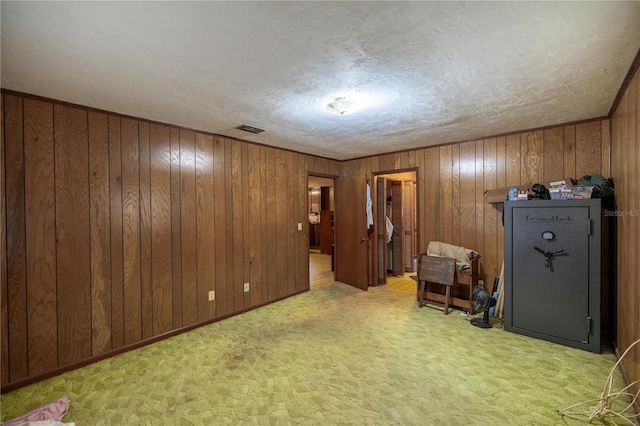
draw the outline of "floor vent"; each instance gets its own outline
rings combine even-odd
[[[240,125],[241,126],[236,127],[236,129],[248,132],[255,134],[257,134],[265,131],[266,130],[262,129],[244,124]]]

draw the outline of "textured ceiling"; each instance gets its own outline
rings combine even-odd
[[[640,2],[100,2],[1,2],[2,87],[98,108],[341,160],[486,136],[607,115],[640,44]],[[367,100],[358,110],[343,116],[330,114],[325,105],[339,96]],[[256,136],[233,128],[243,123],[267,130]]]

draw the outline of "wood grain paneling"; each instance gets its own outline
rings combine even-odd
[[[170,178],[171,200],[171,254],[172,276],[172,310],[173,328],[177,329],[183,326],[182,311],[182,247],[181,226],[182,222],[181,217],[182,206],[181,199],[181,174],[180,133],[178,128],[171,128],[170,133],[171,157],[171,174]]]
[[[172,297],[173,291],[172,244],[171,153],[171,131],[169,127],[155,124],[150,124],[151,170],[151,258],[152,284],[153,336],[172,330]]]
[[[215,247],[216,262],[215,267],[215,286],[216,296],[215,307],[217,315],[223,315],[230,312],[227,302],[228,298],[227,293],[228,289],[227,284],[227,244],[226,240],[227,218],[226,200],[225,149],[225,140],[221,137],[214,137],[214,195],[215,203],[214,207],[215,213],[214,225],[216,230]]]
[[[531,132],[528,132],[521,135],[521,184],[543,182],[543,169],[544,165],[543,148],[543,131],[535,131]]]
[[[87,110],[56,105],[54,109],[55,171],[55,204],[57,271],[57,294],[53,293],[50,300],[57,300],[58,348],[58,361],[60,365],[66,365],[91,356],[91,308],[90,275],[91,265],[90,250],[89,201]],[[46,320],[55,322],[56,318],[54,314]]]
[[[111,258],[110,235],[110,217],[111,213],[110,204],[109,179],[109,117],[105,114],[90,111],[88,115],[89,147],[90,225],[91,263],[92,354],[97,355],[107,352],[112,348],[111,335],[111,273],[110,262]]]
[[[7,298],[8,298],[7,277],[6,237],[6,220],[0,220],[0,324],[7,324],[9,320]],[[4,123],[4,98],[2,93],[0,93],[0,216],[6,218],[5,156]],[[9,363],[8,347],[9,347],[8,327],[0,327],[0,366],[0,386],[9,382],[9,371],[6,367]]]
[[[298,221],[306,225],[306,173],[311,172],[335,177],[341,173],[341,162],[292,152],[38,98],[2,92],[2,180],[3,238],[2,290],[2,389],[18,386],[38,377],[84,362],[148,342],[158,336],[234,314],[309,288],[306,233],[297,230]],[[412,164],[412,155],[394,155],[393,165]],[[358,169],[369,174],[374,161],[366,160]],[[208,291],[216,290],[215,302],[208,301]],[[250,292],[243,293],[243,282],[250,282]]]
[[[616,202],[615,218],[617,229],[617,308],[616,341],[617,351],[621,354],[635,341],[640,338],[640,264],[637,260],[640,255],[638,244],[640,240],[640,202],[637,197],[640,190],[640,74],[637,69],[632,79],[614,113],[611,122],[611,164],[610,171],[615,184]],[[640,378],[640,346],[636,345],[627,355],[622,362],[623,369],[627,374],[630,382],[637,382]],[[576,131],[577,146],[593,146],[592,135],[597,129],[584,127]],[[576,155],[576,169],[581,170],[583,164],[591,164],[596,159],[582,159],[580,155]],[[637,383],[631,392],[638,392]],[[636,402],[636,409],[640,408]]]
[[[249,210],[247,215],[249,228],[246,233],[250,236],[249,247],[249,274],[248,279],[251,285],[250,289],[248,306],[255,305],[263,301],[262,292],[264,285],[262,278],[262,241],[261,232],[262,228],[261,223],[263,219],[262,208],[262,201],[263,197],[261,181],[262,175],[261,170],[264,160],[260,154],[264,152],[264,148],[254,145],[248,145],[248,192],[247,201]]]
[[[9,372],[9,381],[15,381],[28,377],[27,314],[26,280],[27,268],[25,241],[25,189],[23,104],[23,98],[5,94],[4,98],[5,152],[6,193],[7,265],[7,297],[9,321],[2,325],[8,328],[8,338],[9,342],[8,355],[9,364],[1,366]]]
[[[255,238],[250,234],[249,197],[250,197],[249,190],[249,165],[248,144],[242,144],[241,149],[241,164],[240,171],[242,178],[241,186],[243,190],[242,193],[242,205],[241,209],[242,225],[242,259],[244,259],[243,266],[243,283],[250,283],[250,289],[247,293],[243,291],[243,307],[250,306],[251,302],[251,293],[255,284],[250,282],[250,270],[252,261],[250,251],[251,240]]]
[[[276,190],[275,193],[275,213],[274,215],[276,231],[274,240],[277,254],[275,261],[276,265],[276,287],[274,297],[280,297],[286,293],[288,285],[288,262],[283,262],[281,258],[286,258],[288,254],[287,225],[288,221],[287,214],[287,206],[288,194],[279,188],[286,188],[286,174],[287,170],[286,165],[286,152],[277,150],[275,154],[275,177],[274,182]]]
[[[497,205],[486,205],[485,203],[483,216],[484,220],[483,229],[483,236],[484,246],[479,251],[482,255],[483,272],[485,276],[485,282],[488,284],[493,282],[493,278],[499,275],[499,267],[498,262],[502,264],[502,258],[498,261],[497,257],[498,251],[498,233],[497,228],[498,224]],[[497,175],[498,171],[497,166],[498,162],[497,157],[497,138],[485,139],[483,144],[484,186],[485,190],[497,188]]]
[[[444,242],[453,244],[453,222],[452,218],[453,212],[453,159],[452,145],[447,145],[439,148],[440,160],[439,168],[440,172],[439,187],[439,194],[440,198],[439,203],[439,207],[441,212],[440,217],[440,239]]]
[[[150,127],[148,122],[140,121],[138,125],[139,157],[139,192],[140,214],[140,277],[141,299],[141,331],[142,339],[147,339],[153,336],[153,299],[152,276],[152,240],[151,193],[151,178]]]
[[[55,162],[53,134],[53,107],[48,103],[27,99],[24,103],[24,139],[26,234],[26,252],[27,262],[30,266],[27,270],[27,295],[29,351],[29,374],[38,374],[54,368],[58,362],[58,333],[56,315],[56,187],[54,171],[56,166]],[[62,249],[73,249],[72,234],[57,246]],[[63,268],[58,269],[59,276],[67,278],[70,272]],[[67,266],[73,258],[72,252],[65,255],[61,254],[60,259],[68,258]],[[62,291],[71,292],[70,283],[64,283]],[[58,192],[58,201],[70,195]],[[63,176],[66,171],[63,166],[58,176]],[[66,233],[74,233],[67,226]],[[61,335],[71,330],[61,330]]]
[[[474,217],[476,198],[475,152],[475,142],[469,142],[460,145],[459,158],[460,158],[459,167],[459,202],[458,206],[459,216],[459,235],[458,244],[464,247],[468,247],[475,246],[475,221],[468,219]]]
[[[277,206],[277,194],[278,192],[276,184],[277,165],[276,158],[276,149],[268,147],[265,149],[266,169],[266,179],[268,183],[266,187],[266,213],[267,229],[266,238],[269,244],[269,248],[266,253],[267,271],[267,291],[266,295],[268,300],[276,298],[278,294],[278,267],[276,254],[279,247],[276,248],[278,228],[277,224],[279,220]]]
[[[595,122],[589,122],[576,125],[576,165],[575,178],[577,179],[585,175],[592,174],[594,170],[602,171],[602,135],[601,130],[602,128],[600,120]]]
[[[543,176],[542,180],[545,182],[551,182],[564,179],[563,146],[563,129],[560,127],[549,128],[544,130],[544,137],[543,156],[544,160],[543,169]]]
[[[198,321],[204,321],[215,317],[215,303],[208,300],[208,291],[215,291],[215,248],[212,243],[215,237],[214,203],[213,196],[214,192],[213,167],[213,137],[208,135],[196,134],[196,198],[197,246],[197,285]]]
[[[124,312],[123,239],[122,194],[122,155],[120,134],[121,124],[119,117],[109,116],[109,152],[111,217],[110,221],[111,281],[112,315],[112,345],[114,349],[124,346]]]
[[[181,257],[182,281],[181,285],[182,293],[182,325],[189,325],[197,322],[197,251],[196,194],[195,132],[188,130],[180,130],[180,172],[181,194],[181,222],[180,226],[181,232]]]
[[[121,123],[122,171],[122,211],[123,233],[123,291],[124,333],[125,344],[130,344],[138,341],[142,338],[141,283],[140,238],[140,182],[138,121],[126,118],[122,118]]]
[[[564,173],[564,177],[576,177],[576,129],[575,125],[569,125],[563,127],[563,151]]]
[[[284,179],[286,191],[288,195],[286,202],[286,213],[288,219],[284,225],[286,238],[288,243],[287,248],[287,255],[288,259],[296,259],[296,235],[297,231],[292,222],[295,222],[297,204],[299,205],[296,195],[296,188],[297,184],[296,180],[297,172],[296,174],[297,165],[294,161],[294,152],[287,152],[285,158],[286,170],[286,174]],[[287,262],[287,284],[286,289],[283,294],[290,294],[294,292],[296,287],[296,262],[292,261]]]
[[[242,154],[242,145],[233,141],[230,144],[231,158],[231,186],[232,226],[233,232],[230,238],[227,236],[233,247],[232,253],[233,287],[233,310],[236,311],[243,309],[244,305],[244,266],[245,262],[243,245],[244,241],[243,226],[243,195]]]

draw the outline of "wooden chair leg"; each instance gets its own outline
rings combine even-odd
[[[420,281],[418,294],[418,298],[419,308],[422,308],[424,305],[424,295],[425,285],[425,281]]]
[[[444,309],[444,314],[447,315],[449,314],[449,304],[450,298],[451,286],[447,285],[446,288],[445,298]]]

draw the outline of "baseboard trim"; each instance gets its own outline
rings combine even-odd
[[[294,296],[310,290],[307,288],[288,295],[279,297],[253,306],[208,320],[196,323],[183,327],[128,345],[113,350],[105,353],[88,358],[39,374],[32,376],[4,385],[0,389],[0,394],[4,394],[36,383],[86,366],[151,344],[158,342],[177,335],[239,315]]]

